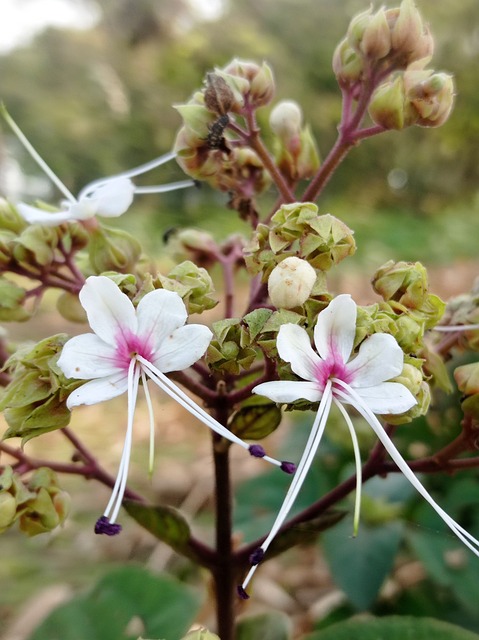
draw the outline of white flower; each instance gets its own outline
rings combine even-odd
[[[415,398],[403,384],[388,381],[402,373],[404,354],[394,337],[388,334],[373,334],[362,343],[357,354],[353,354],[357,312],[356,305],[349,295],[339,295],[319,314],[314,331],[314,343],[317,351],[312,348],[308,334],[303,328],[293,324],[282,325],[278,334],[277,345],[279,356],[291,365],[292,371],[304,381],[273,381],[258,385],[253,391],[279,403],[290,403],[302,399],[320,403],[304,452],[284,501],[270,532],[261,546],[251,555],[252,566],[242,586],[238,588],[239,595],[244,598],[248,597],[245,590],[258,564],[281,527],[294,503],[315,455],[328,420],[331,404],[335,404],[343,415],[351,434],[355,456],[357,477],[354,534],[358,530],[361,481],[361,463],[357,440],[353,425],[343,405],[352,405],[370,425],[385,448],[400,470],[465,545],[479,556],[479,542],[449,516],[432,498],[411,470],[380,423],[375,414],[401,414],[416,404]]]
[[[76,199],[73,195],[33,147],[24,134],[2,105],[0,110],[9,125],[19,140],[44,172],[52,181],[65,197],[60,211],[54,213],[20,202],[16,206],[19,213],[29,224],[40,224],[46,226],[57,226],[66,222],[87,220],[96,216],[107,217],[118,217],[127,211],[132,203],[135,194],[160,193],[194,186],[195,182],[191,180],[185,180],[168,184],[143,187],[135,187],[131,178],[142,174],[170,161],[176,157],[176,153],[170,152],[151,161],[112,177],[97,180],[84,187]]]
[[[74,337],[64,345],[58,364],[65,376],[89,381],[70,394],[67,401],[68,409],[83,404],[89,405],[110,399],[128,392],[128,412],[126,436],[119,471],[109,504],[95,527],[96,533],[117,534],[122,528],[115,522],[120,508],[126,485],[132,440],[133,420],[140,379],[143,385],[150,416],[150,472],[153,462],[154,422],[147,382],[147,377],[219,435],[247,449],[255,457],[262,457],[290,473],[292,468],[267,456],[259,445],[248,445],[215,420],[164,374],[188,368],[204,354],[213,335],[205,325],[186,324],[187,312],[181,297],[176,293],[161,289],[147,293],[135,309],[132,303],[113,281],[104,276],[90,276],[80,292],[80,301],[86,312],[92,332]]]
[[[22,203],[18,203],[16,207],[21,216],[30,224],[40,224],[46,226],[57,226],[66,222],[86,220],[98,215],[104,217],[118,217],[127,211],[133,200],[135,188],[131,180],[124,178],[115,178],[101,184],[87,194],[81,196],[77,199],[63,186],[62,190],[67,199],[62,202],[62,209],[58,212],[48,212],[43,209]]]

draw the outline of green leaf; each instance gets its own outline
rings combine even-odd
[[[265,400],[262,398],[254,398],[252,402],[245,405],[235,413],[229,425],[229,429],[240,438],[248,440],[259,440],[264,438],[274,432],[281,422],[282,417],[282,413],[276,404]]]
[[[188,524],[179,511],[169,506],[152,506],[133,501],[125,500],[122,504],[130,516],[144,528],[154,535],[155,537],[164,542],[177,552],[184,556],[195,560],[195,555],[189,546],[190,533],[190,529]]]
[[[408,532],[407,539],[428,573],[437,583],[450,589],[465,608],[473,613],[477,613],[477,604],[479,600],[479,583],[477,579],[477,558],[472,554],[464,546],[448,535],[442,535],[426,529]]]
[[[479,640],[479,635],[447,623],[428,618],[418,618],[407,616],[392,616],[376,619],[355,619],[339,623],[319,632],[307,636],[304,640],[362,640],[414,640]]]
[[[292,636],[292,624],[290,619],[283,612],[275,611],[244,618],[238,622],[235,639],[238,640],[289,640]]]
[[[361,610],[365,610],[373,603],[384,580],[391,569],[403,535],[404,525],[400,522],[388,522],[379,526],[368,526],[361,523],[357,538],[352,538],[353,525],[352,518],[347,518],[337,525],[333,531],[327,531],[322,538],[323,547],[335,581],[340,588],[344,591],[354,606]]]
[[[33,640],[136,640],[137,635],[128,635],[124,632],[132,618],[139,618],[144,626],[144,636],[169,640],[177,640],[185,633],[197,614],[199,606],[198,598],[192,594],[190,590],[180,583],[166,576],[155,576],[139,567],[130,566],[117,569],[104,576],[91,591],[56,609],[28,639]]]

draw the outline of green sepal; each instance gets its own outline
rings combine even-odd
[[[242,439],[247,440],[261,440],[274,432],[281,422],[282,417],[282,413],[276,404],[269,401],[263,398],[255,397],[242,406],[233,416],[228,426],[229,430]]]
[[[4,322],[17,321],[25,321],[31,317],[31,313],[29,312],[22,306],[25,300],[26,290],[10,281],[2,276],[0,279],[0,321]]]
[[[251,339],[253,342],[256,338],[262,331],[265,325],[270,318],[273,313],[271,309],[262,308],[258,308],[244,316],[243,321],[247,325]]]
[[[44,267],[50,265],[54,260],[59,238],[58,230],[54,228],[37,225],[29,225],[14,242],[13,256],[18,263],[24,262],[31,267],[32,263]]]
[[[130,500],[124,500],[123,505],[128,514],[145,529],[151,533],[158,539],[165,543],[178,553],[195,561],[197,560],[196,555],[189,545],[189,541],[191,536],[190,528],[186,520],[178,510],[169,506],[153,506]]]
[[[133,271],[140,258],[141,252],[141,245],[139,241],[124,230],[102,226],[94,230],[91,234],[88,250],[90,263],[95,273],[99,274],[106,271],[129,272]]]
[[[71,414],[64,401],[60,399],[61,392],[58,392],[44,403],[32,410],[31,405],[15,408],[7,408],[4,413],[5,418],[9,426],[3,437],[5,439],[12,437],[22,437],[22,446],[31,439],[38,436],[67,426],[70,422]]]

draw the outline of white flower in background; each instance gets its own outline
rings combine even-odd
[[[349,295],[339,295],[319,314],[314,331],[314,343],[316,351],[312,348],[308,334],[303,328],[293,324],[282,325],[278,334],[277,347],[280,357],[291,365],[292,371],[303,381],[273,381],[258,385],[253,391],[279,403],[291,403],[301,399],[320,403],[304,452],[284,501],[270,532],[261,546],[250,557],[252,566],[238,593],[243,598],[247,598],[246,588],[269,546],[284,522],[296,499],[316,453],[326,426],[332,403],[336,405],[347,423],[352,439],[355,457],[357,479],[354,521],[354,536],[358,530],[361,483],[361,464],[358,443],[352,422],[343,405],[352,405],[369,424],[399,469],[465,545],[479,556],[479,542],[456,522],[436,503],[411,470],[374,414],[401,414],[416,404],[415,398],[403,384],[388,381],[402,373],[404,354],[392,335],[377,333],[370,336],[360,345],[358,353],[352,354],[356,328],[357,306]]]
[[[115,523],[122,501],[126,485],[132,441],[133,421],[140,379],[142,383],[150,415],[150,472],[153,464],[154,424],[152,407],[147,382],[147,377],[216,433],[248,450],[255,457],[262,457],[290,473],[294,471],[292,467],[266,456],[260,445],[248,445],[215,420],[164,374],[188,368],[204,354],[213,335],[207,326],[186,323],[187,313],[184,303],[177,293],[161,289],[147,293],[135,308],[130,300],[113,281],[104,276],[90,276],[80,292],[80,301],[85,310],[93,332],[73,337],[64,346],[57,364],[66,376],[89,381],[70,394],[67,401],[68,409],[83,404],[89,405],[108,400],[127,392],[128,396],[127,430],[119,471],[110,501],[103,515],[97,522],[95,532],[114,535],[120,532],[121,526]]]
[[[141,187],[136,187],[130,179],[147,172],[175,158],[176,154],[172,152],[163,155],[149,162],[115,176],[94,181],[82,189],[77,198],[73,195],[37,152],[3,106],[1,111],[5,119],[19,140],[44,172],[64,195],[65,199],[61,204],[61,211],[53,213],[21,202],[16,205],[18,212],[29,224],[40,224],[46,226],[57,226],[66,222],[87,220],[96,216],[107,217],[118,217],[127,211],[132,203],[135,194],[160,193],[195,186],[195,181],[187,180],[161,185]]]

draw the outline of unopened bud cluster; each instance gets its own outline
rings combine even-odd
[[[269,177],[257,155],[253,150],[244,145],[229,127],[230,123],[244,119],[245,115],[270,102],[274,93],[274,81],[271,69],[266,63],[260,65],[235,59],[225,67],[207,74],[204,90],[196,92],[188,103],[176,107],[183,119],[183,126],[178,132],[174,147],[178,155],[177,161],[186,173],[196,179],[206,181],[219,190],[231,192],[246,200],[263,191],[270,183]]]
[[[356,248],[352,230],[340,220],[329,214],[319,215],[317,206],[312,203],[295,203],[284,205],[273,215],[270,225],[258,225],[250,243],[245,249],[245,258],[248,269],[253,274],[262,273],[265,283],[275,266],[291,255],[304,259],[315,269],[326,272],[333,266],[354,253]]]
[[[426,68],[432,56],[434,47],[433,39],[428,27],[422,18],[413,0],[403,0],[399,7],[390,9],[380,8],[375,14],[372,8],[358,15],[351,21],[346,38],[337,46],[333,59],[333,69],[341,86],[352,91],[354,98],[358,95],[362,82],[374,82],[377,77],[380,83],[373,93],[369,106],[369,113],[373,121],[385,129],[401,129],[413,125],[436,127],[444,124],[452,109],[454,98],[454,87],[452,77],[445,73],[438,73]]]
[[[26,483],[11,467],[7,465],[0,475],[0,534],[18,521],[20,529],[29,536],[33,536],[50,531],[63,523],[69,511],[70,501],[68,494],[59,487],[56,475],[51,469],[45,468],[37,469]]]

